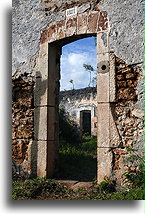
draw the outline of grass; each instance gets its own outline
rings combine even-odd
[[[143,200],[143,189],[140,188],[123,190],[117,192],[113,186],[113,190],[109,185],[109,190],[104,184],[104,183],[97,186],[94,186],[88,189],[87,188],[83,188],[76,190],[78,191],[73,191],[64,186],[61,185],[52,180],[44,178],[39,178],[35,179],[31,179],[23,181],[14,181],[13,184],[12,199],[15,200]]]
[[[95,153],[96,147],[96,138],[92,138],[94,139],[89,139],[89,141],[80,143],[80,144],[73,146],[69,144],[62,140],[61,140],[60,144],[59,157],[59,169],[56,175],[55,174],[55,178],[71,180],[86,181],[93,181],[91,180],[95,179],[96,173],[96,151]]]
[[[125,188],[117,191],[116,185],[116,181],[108,178],[104,178],[104,181],[97,185],[95,181],[93,182],[93,186],[89,188],[81,188],[76,191],[71,190],[65,186],[58,184],[55,180],[43,178],[41,178],[22,180],[18,179],[13,181],[12,192],[12,199],[15,200],[143,200],[144,196],[143,191],[142,176],[135,175],[135,179],[132,180],[133,177],[130,173],[126,174],[128,180],[132,183]],[[95,180],[96,168],[96,138],[92,139],[88,137],[84,137],[83,142],[76,146],[71,145],[62,140],[61,141],[60,151],[59,170],[55,178],[67,180],[90,181]]]

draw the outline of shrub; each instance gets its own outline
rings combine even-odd
[[[126,163],[131,165],[131,167],[129,167],[127,171],[123,174],[127,180],[127,181],[132,188],[133,188],[137,187],[136,188],[140,187],[143,188],[144,184],[144,170],[145,164],[144,166],[144,161],[143,157],[141,157],[137,154],[136,154],[134,150],[130,149],[131,154],[130,155],[125,161],[126,161]],[[135,153],[132,153],[133,152]]]
[[[71,119],[70,118],[69,116],[65,111],[63,107],[62,106],[59,110],[59,135],[60,139],[64,140],[70,144],[72,145],[77,144],[78,144],[80,140],[79,131],[78,125]]]

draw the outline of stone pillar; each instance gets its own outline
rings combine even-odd
[[[58,153],[59,133],[59,119],[58,115],[59,107],[59,90],[60,70],[60,64],[61,48],[53,45],[49,44],[48,51],[49,49],[48,64],[48,124],[47,131],[48,129],[47,137],[48,141],[47,150],[47,177],[52,177],[54,174],[57,168]]]
[[[40,49],[39,56],[37,64],[36,80],[34,101],[35,105],[34,118],[34,129],[35,137],[34,135],[35,140],[32,147],[33,148],[32,152],[33,162],[32,160],[33,166],[33,171],[37,171],[37,177],[52,177],[55,171],[57,161],[58,151],[58,133],[59,135],[58,126],[58,98],[59,94],[60,64],[60,58],[61,50],[55,46],[53,46],[45,42],[40,45]]]
[[[98,172],[97,170],[98,183],[102,182],[105,176],[110,177],[112,174],[112,153],[110,149],[110,55],[108,45],[108,33],[107,31],[105,32],[99,32],[97,35],[97,49],[98,57],[97,61],[98,65],[97,84],[97,108],[98,114],[97,112],[98,118],[98,142],[97,157],[98,159],[97,166]]]
[[[34,113],[34,141],[32,147],[32,159],[33,157],[32,164],[33,174],[35,174],[39,177],[46,177],[47,175],[47,128],[48,108],[47,104],[48,96],[48,42],[41,44],[40,47],[39,55],[37,63],[37,70],[35,74],[36,80],[36,82],[34,92],[34,104],[35,108]]]

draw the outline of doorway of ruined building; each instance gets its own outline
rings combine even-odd
[[[82,110],[84,111],[80,111],[80,134],[81,140],[83,135],[91,136],[91,111],[89,110]]]
[[[37,72],[36,73],[35,101],[34,122],[34,126],[35,142],[36,148],[32,150],[32,155],[37,158],[34,164],[32,160],[32,167],[39,177],[53,177],[54,173],[57,168],[58,159],[59,137],[58,128],[59,130],[58,111],[59,84],[60,76],[60,64],[61,50],[64,45],[79,39],[97,35],[97,113],[97,128],[98,132],[97,143],[97,174],[96,172],[97,181],[100,182],[104,179],[104,176],[112,176],[112,155],[111,150],[112,142],[110,139],[116,137],[116,129],[111,110],[111,103],[116,101],[116,91],[115,68],[115,56],[113,52],[109,47],[109,30],[110,32],[108,15],[106,11],[89,11],[82,14],[77,14],[74,16],[68,17],[63,21],[51,23],[43,29],[42,28],[39,54],[36,65]],[[111,128],[113,129],[111,134]]]
[[[59,101],[60,81],[61,77],[60,64],[60,60],[62,52],[62,47],[67,44],[71,43],[78,40],[90,37],[96,37],[96,34],[87,34],[83,35],[75,36],[67,38],[51,43],[48,44],[48,154],[47,159],[48,157],[47,164],[48,164],[47,169],[48,169],[47,176],[50,177],[57,177],[59,180],[59,177],[58,173],[60,165],[59,154]],[[91,111],[82,111],[81,114],[81,124],[82,130],[83,128],[82,134],[85,132],[91,136]],[[96,175],[97,171],[96,162],[96,157],[95,159],[95,164],[93,161],[92,167],[90,164],[91,174],[93,171],[94,175],[93,176],[91,175],[92,179],[97,176]],[[68,179],[72,179],[76,178],[73,175]],[[94,42],[94,48],[96,48],[95,45],[95,39]],[[62,173],[60,179],[63,179]],[[97,141],[96,143],[96,149],[97,147]],[[83,181],[83,178],[80,179]],[[67,177],[64,178],[67,179]],[[86,181],[85,178],[84,181]],[[96,57],[98,56],[93,56]]]

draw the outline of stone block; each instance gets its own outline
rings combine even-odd
[[[109,132],[109,125],[110,127],[109,118],[109,103],[98,103],[97,109],[98,119],[98,147],[109,147],[109,137],[110,139]]]
[[[48,31],[49,30],[45,29],[41,31],[41,40],[40,40],[42,44],[48,41]]]
[[[121,75],[118,75],[116,76],[117,80],[121,81],[119,80],[125,80],[124,76],[120,74]]]
[[[107,53],[109,52],[108,41],[108,32],[101,32],[97,33],[97,52],[98,54]]]
[[[37,141],[37,149],[38,147],[37,156],[37,176],[40,177],[46,177],[47,175],[47,141]]]
[[[57,38],[58,40],[61,39],[65,38],[65,21],[61,21],[63,22],[59,22],[57,25]]]
[[[43,80],[42,78],[36,78],[36,82],[34,92],[34,105],[37,106],[42,106],[47,105],[48,95],[48,80],[46,79]]]
[[[112,157],[113,159],[112,153],[109,148],[98,148],[97,150],[98,166],[97,165],[98,170],[97,175],[97,179],[98,183],[101,183],[104,179],[105,176],[110,177],[112,176]]]
[[[66,37],[68,37],[76,34],[77,30],[77,18],[75,15],[74,17],[68,18],[66,20]]]
[[[99,17],[99,12],[93,11],[95,12],[91,12],[88,16],[88,28],[87,33],[97,33],[97,29]]]
[[[115,110],[114,105],[110,105],[109,118],[109,129],[110,135],[109,133],[110,143],[110,147],[118,147],[120,145],[121,141],[118,128],[115,122],[116,120]]]
[[[109,83],[110,97],[110,102],[115,102],[116,98],[116,81],[115,66],[115,55],[111,53],[110,54],[110,72]],[[127,82],[123,83],[126,84],[126,83]]]
[[[49,24],[48,31],[48,41],[49,43],[54,41],[57,40],[57,25],[55,24],[51,24],[50,26]]]
[[[105,74],[101,73],[98,73],[97,76],[97,99],[98,103],[105,102],[109,102],[109,73],[103,73]]]
[[[88,25],[87,27],[88,17],[88,13],[82,13],[84,14],[79,14],[77,18],[77,34],[83,34],[87,33]]]
[[[34,138],[37,140],[47,140],[47,125],[48,113],[47,115],[48,108],[46,107],[36,107],[34,111]]]
[[[103,12],[100,12],[98,23],[98,27],[97,31],[100,32],[100,31],[104,31],[108,30],[108,15],[106,11],[101,11]]]
[[[105,73],[110,71],[110,58],[109,53],[103,53],[101,54],[97,54],[97,63],[98,73]]]
[[[36,69],[35,67],[36,71],[35,76],[37,79],[37,77],[41,77],[43,79],[47,79],[48,77],[48,43],[46,42],[42,44],[40,44],[39,57],[37,58],[36,65]]]
[[[144,115],[144,112],[142,110],[138,109],[133,109],[131,112],[131,116],[134,117],[141,119],[143,119]]]

